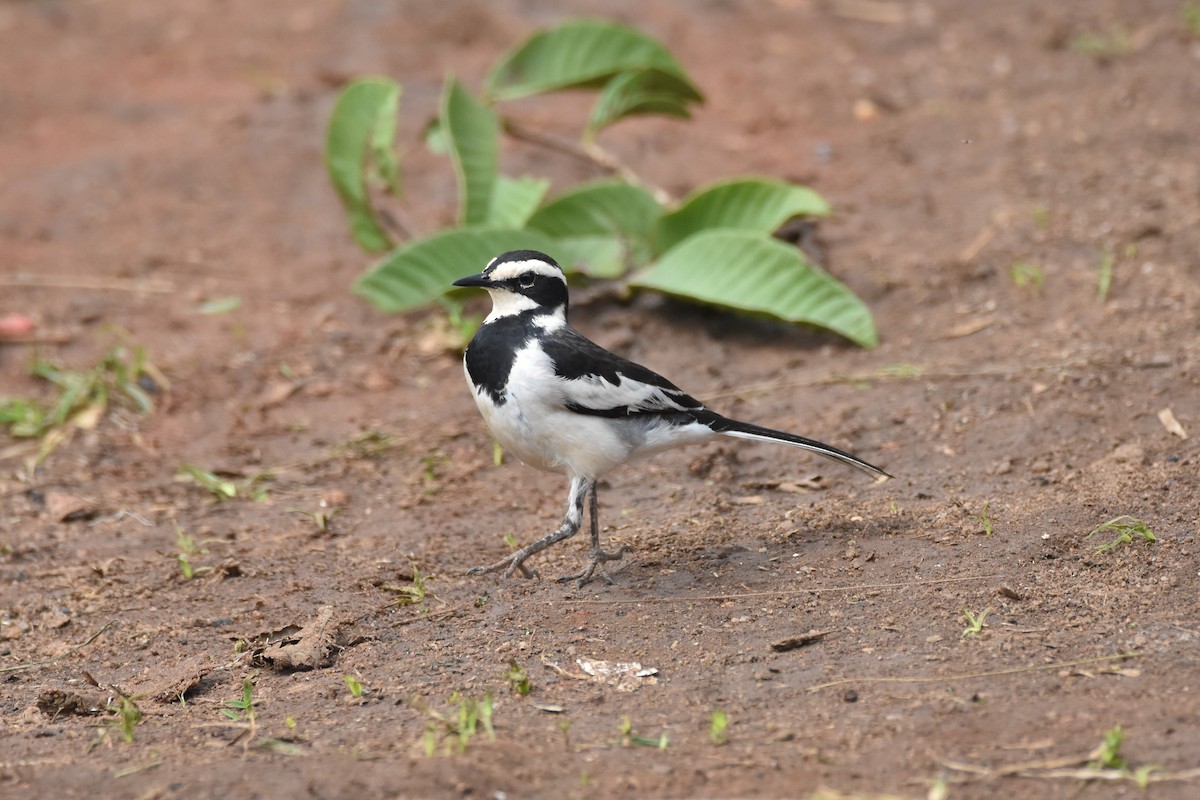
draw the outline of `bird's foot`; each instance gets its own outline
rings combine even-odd
[[[474,567],[467,570],[467,575],[480,575],[502,571],[502,577],[506,579],[512,576],[514,571],[519,570],[524,578],[537,578],[537,572],[525,567],[524,562],[532,553],[527,553],[523,550],[520,550],[499,561],[487,566]]]
[[[592,549],[591,558],[586,568],[578,574],[559,577],[556,582],[563,582],[574,581],[577,589],[581,588],[597,577],[603,580],[610,586],[616,582],[602,569],[598,569],[600,565],[608,561],[616,561],[622,559],[626,552],[631,548],[624,543],[616,553],[608,553],[598,548]]]

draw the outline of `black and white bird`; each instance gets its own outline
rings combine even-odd
[[[568,286],[562,269],[552,258],[540,252],[517,249],[494,258],[481,273],[456,280],[454,286],[484,288],[490,293],[493,307],[464,352],[465,373],[484,421],[504,450],[533,467],[567,474],[570,483],[567,512],[559,528],[492,565],[470,569],[470,575],[502,571],[505,578],[517,570],[530,577],[525,561],[538,552],[579,532],[585,498],[590,496],[591,558],[583,572],[563,578],[584,586],[596,573],[611,584],[601,565],[624,556],[627,546],[612,554],[600,548],[596,480],[620,464],[674,447],[704,441],[719,435],[787,444],[832,458],[875,475],[889,477],[885,471],[853,455],[819,441],[722,417],[655,372],[603,349],[567,324]]]

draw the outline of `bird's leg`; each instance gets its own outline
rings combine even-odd
[[[583,571],[575,575],[565,576],[557,580],[561,582],[574,580],[577,588],[581,588],[597,576],[597,568],[605,562],[610,561],[620,560],[629,549],[628,545],[623,544],[617,552],[613,553],[604,552],[600,547],[599,536],[599,516],[596,484],[592,482],[589,499],[591,532],[591,560]],[[601,568],[598,576],[610,585],[614,583],[613,579]]]
[[[467,575],[479,575],[503,570],[502,578],[510,578],[514,571],[520,570],[525,577],[532,577],[537,574],[524,567],[524,562],[530,557],[552,545],[574,535],[581,528],[584,500],[590,490],[593,494],[594,504],[594,480],[575,475],[570,482],[568,509],[560,527],[555,531],[529,544],[512,554],[489,566],[468,569]],[[595,512],[593,509],[593,539],[596,540],[595,523]]]

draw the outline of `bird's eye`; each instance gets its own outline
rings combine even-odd
[[[536,279],[534,275],[525,275],[520,277],[518,281],[520,287],[524,289],[529,289],[533,287]]]

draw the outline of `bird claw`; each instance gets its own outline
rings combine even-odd
[[[487,574],[503,570],[502,578],[506,579],[511,577],[514,571],[519,570],[524,578],[535,578],[539,574],[524,565],[524,560],[529,556],[519,551],[512,555],[490,565],[469,568],[465,574],[472,576]]]
[[[609,585],[614,585],[615,581],[602,569],[597,570],[600,565],[608,561],[614,561],[621,560],[630,547],[624,543],[616,553],[608,553],[598,548],[594,549],[591,554],[591,559],[586,567],[582,572],[572,575],[565,576],[555,579],[560,583],[574,581],[576,589],[580,589],[597,577],[603,580]]]

